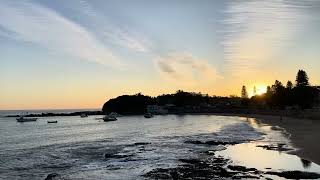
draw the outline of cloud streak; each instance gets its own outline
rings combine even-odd
[[[231,1],[227,3],[227,7],[224,13],[226,17],[223,22],[224,28],[224,39],[223,43],[224,49],[224,54],[227,70],[232,73],[237,74],[240,72],[250,72],[260,68],[259,66],[271,60],[281,49],[281,48],[286,46],[293,36],[301,27],[301,11],[304,7],[304,5],[298,3],[294,4],[287,1],[278,0],[262,1]]]
[[[52,51],[62,53],[88,61],[111,66],[121,66],[122,62],[106,46],[96,39],[94,35],[78,24],[75,23],[60,15],[54,11],[46,7],[26,1],[16,1],[14,2],[0,1],[0,26],[5,30],[10,32],[10,37],[15,39],[33,43],[44,47]]]
[[[90,2],[85,0],[81,0],[80,3],[80,13],[84,13],[86,17],[90,19],[91,24],[92,24],[97,27],[96,28],[98,34],[101,34],[101,38],[102,37],[106,39],[110,42],[114,44],[122,47],[127,48],[136,52],[148,52],[150,43],[145,37],[138,36],[137,33],[135,33],[131,31],[126,30],[126,28],[120,26],[113,23],[112,22],[109,18],[92,6]]]
[[[189,53],[170,53],[170,54],[156,58],[156,62],[161,74],[162,74],[165,79],[174,82],[179,85],[188,86],[196,86],[213,83],[216,79],[220,78],[215,68],[211,65],[204,59],[198,58]]]

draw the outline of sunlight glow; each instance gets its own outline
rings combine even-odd
[[[265,93],[266,93],[267,89],[267,86],[262,84],[257,84],[259,85],[253,85],[251,89],[250,88],[249,93],[250,97],[257,95],[261,95]],[[256,92],[254,92],[254,87],[256,87]]]

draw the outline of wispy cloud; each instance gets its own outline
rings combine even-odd
[[[51,9],[28,1],[0,1],[0,26],[4,29],[10,32],[10,37],[15,39],[34,43],[49,49],[49,50],[59,52],[85,60],[112,66],[117,66],[122,64],[121,62],[105,45],[95,38],[95,36],[83,27],[67,19]]]
[[[229,1],[227,4],[225,14],[226,18],[223,23],[224,25],[224,39],[223,43],[225,52],[224,53],[226,64],[226,68],[232,73],[238,74],[240,72],[250,72],[259,69],[258,66],[271,60],[281,49],[281,48],[286,46],[296,32],[302,27],[301,20],[301,10],[305,5],[302,3],[295,3],[287,1],[277,0],[264,1],[256,0],[251,1]]]
[[[127,28],[122,25],[121,26],[115,23],[111,20],[103,13],[101,12],[90,3],[90,1],[85,0],[81,0],[80,3],[80,12],[85,14],[86,18],[89,18],[91,23],[92,24],[97,26],[96,29],[97,33],[98,33],[109,42],[134,51],[139,52],[147,52],[149,51],[150,41],[148,41],[146,37],[144,37],[140,34],[132,31],[132,28]]]
[[[211,65],[204,59],[198,58],[189,53],[172,53],[167,55],[156,58],[156,63],[159,68],[160,72],[166,80],[172,81],[179,85],[188,86],[195,86],[213,83],[216,79],[220,78],[215,68]]]

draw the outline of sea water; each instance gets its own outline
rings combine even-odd
[[[127,116],[119,117],[118,121],[108,122],[103,122],[100,116],[90,116],[86,118],[75,117],[41,117],[36,122],[20,123],[16,122],[15,118],[0,117],[0,179],[44,179],[49,173],[57,173],[68,179],[144,179],[142,175],[156,168],[169,168],[178,166],[180,158],[196,158],[202,152],[214,148],[220,150],[217,154],[231,159],[233,164],[256,168],[263,171],[266,167],[276,170],[298,170],[316,172],[320,173],[320,167],[313,163],[307,163],[296,156],[287,154],[283,152],[269,151],[255,146],[259,144],[268,144],[283,143],[291,146],[288,136],[281,131],[275,130],[268,125],[256,123],[255,119],[236,117],[232,117],[208,115],[162,115],[147,119],[142,116]],[[236,145],[220,146],[197,145],[184,142],[196,140],[205,142],[212,140],[217,141],[241,143]],[[106,154],[118,154],[117,158],[105,158]],[[58,124],[47,124],[52,120],[57,120]]]

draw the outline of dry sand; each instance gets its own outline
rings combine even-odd
[[[249,117],[256,118],[257,121],[274,126],[278,126],[285,129],[289,133],[291,134],[290,139],[295,148],[299,149],[291,153],[302,158],[313,162],[320,165],[320,120],[300,119],[293,118],[287,117],[272,116],[260,115],[249,115]],[[247,114],[242,116],[248,116]]]

